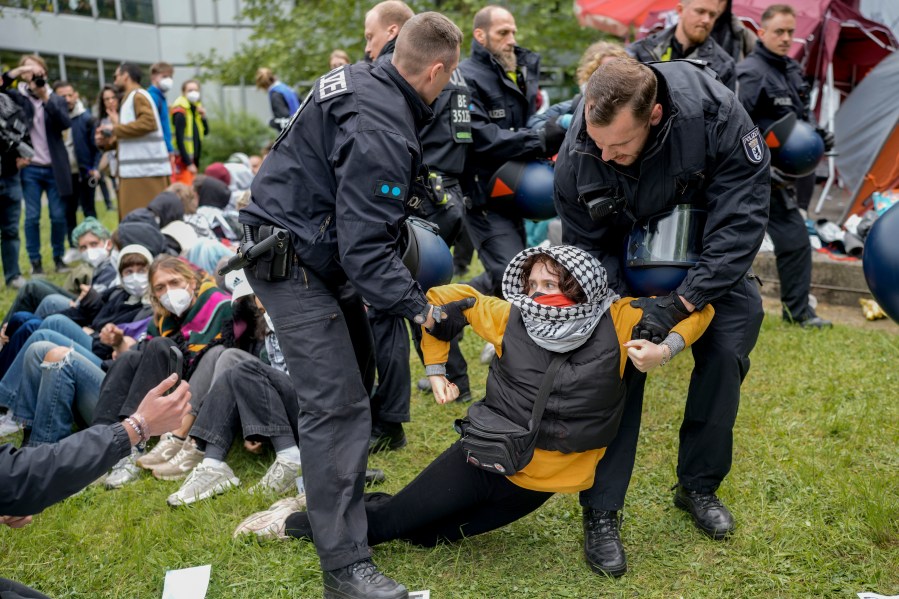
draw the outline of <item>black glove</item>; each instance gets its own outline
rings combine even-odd
[[[633,328],[632,339],[643,339],[658,343],[664,340],[675,325],[689,316],[689,312],[675,291],[666,296],[651,298],[640,298],[630,302],[630,306],[643,309],[643,315],[641,321]]]
[[[566,130],[557,122],[559,117],[555,117],[547,122],[541,131],[543,148],[546,157],[550,157],[556,154],[559,150],[565,138]]]
[[[470,297],[448,303],[442,306],[435,306],[433,314],[436,323],[427,331],[433,336],[442,341],[450,341],[463,331],[468,322],[462,311],[472,308],[476,302],[476,298]]]
[[[833,132],[827,130],[819,127],[816,130],[817,134],[821,137],[824,143],[825,152],[828,152],[832,150],[835,144],[835,137]]]

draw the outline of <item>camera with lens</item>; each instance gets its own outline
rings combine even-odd
[[[34,76],[33,81],[34,85],[39,88],[45,86],[47,82],[45,77],[41,76]]]
[[[597,221],[602,220],[613,214],[620,212],[626,207],[626,200],[619,192],[618,188],[605,187],[580,196],[579,200],[585,205],[592,220]]]

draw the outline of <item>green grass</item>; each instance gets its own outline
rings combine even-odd
[[[752,358],[735,432],[734,468],[719,492],[738,520],[737,533],[726,543],[702,537],[685,514],[672,506],[669,488],[675,481],[677,438],[691,364],[689,352],[648,378],[638,461],[628,496],[622,535],[629,557],[630,573],[616,581],[590,573],[582,560],[580,509],[575,495],[559,495],[534,514],[499,531],[427,551],[396,541],[375,548],[376,562],[387,572],[413,589],[430,589],[433,598],[538,597],[853,597],[862,590],[899,594],[899,419],[897,359],[899,337],[841,326],[812,334],[767,318]],[[235,525],[251,512],[266,508],[272,500],[249,495],[244,490],[261,477],[271,460],[234,449],[229,461],[243,482],[242,489],[187,508],[170,509],[164,499],[180,485],[147,477],[117,492],[93,488],[45,511],[25,530],[0,529],[0,575],[22,581],[54,597],[160,597],[165,570],[212,563],[210,598],[320,597],[320,573],[313,545],[303,542],[270,542],[230,539]],[[370,464],[389,473],[382,490],[395,492],[456,438],[451,421],[464,413],[464,406],[437,406],[429,396],[414,391],[407,449],[373,457]],[[487,370],[476,361],[480,343],[470,334],[463,345],[471,363],[473,390],[482,394]],[[423,374],[420,365],[413,360],[413,379]],[[0,298],[8,306],[12,296],[6,291]]]

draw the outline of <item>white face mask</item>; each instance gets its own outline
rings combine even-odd
[[[139,272],[126,275],[122,281],[122,286],[130,295],[137,297],[143,297],[146,293],[149,287],[148,280],[148,274]]]
[[[275,328],[271,318],[268,313],[268,312],[263,313],[263,317],[269,330],[273,332],[275,331]]]
[[[109,251],[104,247],[100,246],[89,248],[84,252],[82,254],[83,258],[92,266],[96,268],[109,258]]]
[[[187,100],[191,103],[196,103],[200,101],[201,95],[199,91],[191,91],[186,93]]]
[[[165,309],[179,317],[188,309],[193,298],[191,294],[185,289],[172,289],[164,294],[160,299],[160,302]]]
[[[173,79],[170,77],[166,77],[159,80],[158,85],[159,89],[164,92],[168,92],[172,88],[173,84]]]

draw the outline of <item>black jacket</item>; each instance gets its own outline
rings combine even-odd
[[[705,61],[723,83],[733,92],[736,87],[736,75],[734,59],[723,49],[717,43],[713,37],[709,36],[704,43],[692,47],[687,55],[679,58],[700,60]],[[627,47],[628,53],[638,60],[645,63],[666,60],[664,56],[673,43],[676,25],[634,42]]]
[[[67,104],[62,97],[51,93],[48,100],[44,105],[45,115],[45,127],[51,161],[51,165],[59,194],[63,196],[72,194],[71,171],[69,157],[62,135],[63,131],[71,127]],[[12,87],[13,81],[7,73],[3,73],[0,89],[6,92],[23,110],[29,123],[33,124],[34,112],[34,107],[29,99],[16,89]]]
[[[390,62],[373,64],[354,64],[335,69],[314,83],[314,91],[291,124],[281,135],[255,178],[251,189],[253,202],[241,212],[241,222],[256,225],[270,223],[290,230],[293,246],[301,263],[335,288],[348,280],[365,299],[378,309],[411,318],[423,311],[427,302],[420,287],[403,264],[396,250],[401,226],[410,207],[418,204],[426,178],[417,131],[433,117],[430,109]]]
[[[87,178],[88,171],[97,169],[102,154],[97,147],[94,140],[94,134],[96,127],[95,120],[88,110],[75,117],[70,119],[72,140],[80,175]]]
[[[536,98],[538,91],[539,67],[540,55],[516,46],[520,77],[524,78],[525,93],[507,76],[504,68],[483,45],[473,40],[471,56],[461,62],[458,68],[471,91],[471,124],[473,140],[470,158],[465,169],[464,184],[475,206],[482,206],[486,199],[487,185],[497,169],[510,160],[519,159],[525,160],[542,156],[545,152],[542,131],[525,128],[527,121],[536,111]]]
[[[702,254],[677,291],[699,309],[727,292],[746,275],[764,236],[767,223],[770,189],[770,154],[759,133],[734,94],[715,81],[708,70],[688,60],[651,64],[659,83],[658,96],[663,107],[663,117],[635,165],[627,168],[603,161],[594,142],[587,136],[582,102],[569,129],[555,166],[556,207],[563,224],[563,242],[588,250],[601,261],[608,272],[610,287],[623,296],[629,295],[621,271],[624,241],[635,219],[642,219],[678,204],[694,205],[708,210]],[[584,201],[601,196],[623,198],[627,207],[598,222],[592,221]]]
[[[558,372],[548,399],[537,437],[538,448],[566,453],[579,452],[607,447],[616,435],[624,406],[625,385],[620,376],[621,352],[610,314],[605,314],[590,338],[567,359]],[[493,362],[488,375],[485,403],[523,427],[528,427],[537,393],[542,384],[544,375],[556,354],[537,345],[528,336],[519,309],[513,306],[503,336],[503,354]]]
[[[0,514],[12,516],[25,516],[39,513],[48,507],[74,494],[101,476],[122,458],[130,454],[131,444],[123,424],[111,425],[97,425],[69,436],[57,443],[19,449],[10,444],[0,445]]]
[[[771,52],[759,41],[756,45],[755,50],[737,65],[737,74],[740,86],[739,93],[740,101],[754,122],[775,121],[792,112],[801,120],[809,120],[810,86],[803,76],[801,67],[793,58],[779,56]]]

